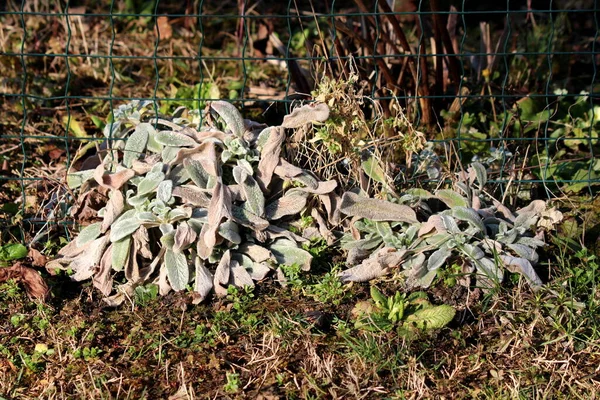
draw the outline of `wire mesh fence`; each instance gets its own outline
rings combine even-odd
[[[345,1],[315,2],[188,1],[177,3],[157,0],[116,2],[7,1],[0,10],[0,97],[2,105],[0,158],[1,203],[5,217],[13,221],[26,215],[29,222],[47,223],[57,199],[52,197],[53,184],[68,168],[81,168],[82,153],[93,151],[111,117],[113,110],[133,100],[149,100],[157,113],[169,114],[178,107],[203,108],[209,100],[228,99],[242,106],[244,115],[270,123],[278,123],[294,102],[314,100],[322,82],[338,81],[365,98],[364,117],[390,121],[390,138],[405,133],[408,124],[427,138],[427,145],[410,153],[407,164],[397,165],[406,182],[439,181],[446,166],[453,170],[476,159],[485,163],[502,192],[531,197],[594,193],[600,183],[598,79],[598,1],[501,1],[492,8],[469,1]],[[400,112],[406,124],[394,124]]]

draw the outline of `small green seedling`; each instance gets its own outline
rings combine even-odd
[[[405,335],[417,330],[439,329],[447,325],[454,318],[455,309],[448,305],[433,306],[428,300],[425,292],[416,292],[408,295],[405,293],[397,292],[392,296],[387,297],[374,286],[370,288],[371,300],[357,303],[352,312],[355,317],[355,328],[363,330],[388,332],[396,328],[398,333]]]

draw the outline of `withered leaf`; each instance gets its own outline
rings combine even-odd
[[[323,103],[313,103],[294,109],[290,114],[285,116],[281,127],[292,129],[299,128],[307,124],[315,122],[325,122],[329,117],[329,107]]]
[[[35,269],[22,265],[19,261],[10,267],[0,268],[0,283],[3,283],[10,279],[14,279],[18,282],[22,283],[28,296],[32,298],[44,301],[46,298],[49,292],[48,286],[38,272]]]
[[[261,151],[261,158],[258,165],[257,176],[257,180],[264,190],[268,188],[275,170],[280,161],[280,157],[281,147],[285,138],[284,130],[280,128],[272,128],[270,132],[268,139]]]

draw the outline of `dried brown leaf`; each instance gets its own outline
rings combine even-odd
[[[3,283],[10,279],[14,279],[18,282],[23,284],[26,292],[30,298],[36,299],[44,301],[46,298],[49,292],[48,286],[38,272],[35,269],[22,265],[19,261],[10,267],[0,268],[0,283]]]
[[[268,139],[261,151],[261,158],[258,165],[257,176],[257,181],[265,191],[270,183],[274,172],[280,161],[280,157],[281,147],[285,138],[284,130],[281,128],[272,128]]]

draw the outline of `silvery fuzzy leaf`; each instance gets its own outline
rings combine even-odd
[[[485,233],[485,227],[481,218],[477,212],[473,208],[465,207],[458,206],[451,209],[452,211],[452,216],[457,219],[463,221],[467,222],[478,229],[480,233]]]
[[[258,184],[251,175],[249,175],[245,169],[236,165],[233,169],[233,173],[234,179],[241,189],[246,200],[247,208],[253,213],[260,217],[263,217],[265,212],[265,199],[262,191]]]
[[[180,164],[173,167],[167,177],[169,179],[173,181],[173,185],[176,186],[183,185],[191,179],[190,175],[187,171],[182,164]]]
[[[501,252],[502,252],[502,244],[499,242],[492,239],[487,238],[483,238],[481,242],[481,245],[484,251],[491,254],[497,254]]]
[[[449,232],[454,234],[458,233],[462,232],[461,231],[453,216],[448,215],[440,214],[440,218],[445,229]]]
[[[124,206],[124,198],[122,192],[118,190],[112,190],[110,196],[105,208],[101,229],[102,233],[106,232],[119,215],[123,212]]]
[[[403,262],[402,267],[403,269],[408,271],[413,270],[419,270],[421,269],[426,270],[425,264],[426,260],[426,257],[424,253],[420,252],[409,257]]]
[[[254,262],[251,268],[246,268],[252,279],[256,281],[260,281],[266,278],[266,277],[272,270],[267,263],[258,263]]]
[[[468,200],[461,195],[452,190],[447,189],[443,189],[437,191],[435,195],[438,199],[445,203],[451,209],[458,206],[469,207]]]
[[[143,224],[148,224],[152,225],[155,224],[160,223],[157,217],[153,212],[148,211],[146,212],[140,212],[136,214],[139,221]]]
[[[505,265],[511,272],[519,273],[525,276],[533,287],[538,287],[542,285],[542,282],[529,261],[523,258],[509,256],[507,255],[500,255],[499,257]]]
[[[175,231],[173,249],[173,251],[177,253],[189,248],[192,243],[194,243],[197,237],[197,234],[195,230],[191,228],[189,224],[185,222],[180,223]]]
[[[150,123],[141,123],[135,127],[135,131],[130,135],[125,144],[123,158],[123,164],[130,169],[134,160],[139,158],[143,153],[147,145],[150,134],[155,134],[154,129]]]
[[[437,275],[437,271],[433,270],[435,271],[427,271],[424,275],[417,277],[413,277],[413,279],[409,280],[409,287],[417,287],[426,288],[430,287],[434,280]]]
[[[168,223],[163,223],[161,224],[160,224],[159,228],[162,234],[164,235],[175,232],[175,229],[172,224]]]
[[[254,262],[261,263],[269,260],[274,261],[274,258],[271,252],[266,248],[256,244],[248,242],[245,242],[238,247],[237,251],[246,255],[251,258]]]
[[[206,266],[204,265],[204,261],[199,257],[195,257],[195,278],[194,291],[199,295],[196,297],[194,297],[193,304],[198,304],[204,300],[209,294],[213,287],[213,276]]]
[[[285,128],[293,129],[302,127],[307,124],[315,122],[325,122],[329,117],[329,107],[323,103],[311,103],[295,109],[289,114],[285,116],[281,126]]]
[[[423,200],[427,200],[431,198],[436,197],[433,194],[426,190],[418,188],[409,188],[411,189],[407,189],[404,193],[405,195],[409,195],[413,197],[416,197]]]
[[[262,151],[262,149],[266,144],[270,136],[271,132],[274,128],[275,127],[265,127],[260,133],[256,141],[256,148],[260,151]]]
[[[207,208],[210,204],[212,194],[212,190],[201,189],[196,187],[192,185],[183,185],[181,186],[177,186],[173,188],[172,195],[181,198],[182,203],[188,203],[198,207]]]
[[[192,212],[192,208],[184,205],[185,206],[179,206],[176,208],[169,210],[167,214],[167,220],[170,222],[174,222],[191,217]]]
[[[213,282],[214,282],[215,293],[220,297],[227,296],[227,287],[229,284],[231,273],[231,254],[229,249],[223,255],[215,271]]]
[[[140,182],[137,189],[137,196],[147,194],[153,192],[164,179],[165,177],[165,173],[158,171],[159,172],[151,171]]]
[[[153,132],[149,134],[148,140],[146,146],[149,151],[155,154],[161,154],[165,146],[157,141],[156,134],[156,130],[153,131]]]
[[[265,218],[270,221],[279,219],[285,216],[298,214],[305,208],[307,200],[307,196],[302,194],[291,194],[287,193],[285,195],[268,204],[265,209]]]
[[[123,214],[119,218],[116,222],[112,225],[110,235],[110,241],[113,243],[122,239],[130,235],[136,231],[139,227],[141,223],[135,214],[135,210],[130,210]],[[134,213],[129,214],[130,211]]]
[[[463,253],[464,253],[470,258],[473,260],[478,260],[482,259],[485,255],[485,254],[482,249],[475,245],[469,244],[465,244],[461,249]]]
[[[210,107],[218,113],[225,123],[228,129],[237,137],[243,137],[244,131],[245,133],[244,121],[240,113],[235,106],[228,102],[224,101],[214,101],[210,103]]]
[[[67,186],[71,189],[76,189],[83,185],[83,183],[88,181],[94,177],[94,169],[90,170],[87,170],[68,173],[66,178],[67,182]]]
[[[165,231],[160,238],[160,242],[162,246],[163,247],[167,249],[172,250],[174,243],[175,231],[173,230],[171,231]],[[168,224],[162,224],[165,225],[170,225]]]
[[[118,241],[113,242],[112,247],[112,254],[111,261],[112,269],[116,271],[122,271],[126,264],[130,253],[131,243],[131,236],[126,236],[126,237]]]
[[[171,180],[165,180],[161,182],[160,182],[157,188],[157,198],[165,203],[169,203],[171,199],[172,195],[173,183]]]
[[[375,224],[376,230],[380,237],[384,239],[385,240],[393,236],[393,232],[389,223],[385,222],[375,222]]]
[[[517,230],[513,228],[505,232],[504,234],[500,233],[496,236],[495,240],[504,244],[510,244],[515,242],[518,236],[518,234]],[[504,225],[500,224],[499,226],[500,228]]]
[[[519,238],[516,243],[519,244],[527,246],[532,248],[543,247],[547,244],[542,240],[533,237],[529,237],[525,236]]]
[[[246,286],[255,287],[254,282],[251,276],[245,268],[235,261],[232,261],[231,266],[232,264],[231,268],[230,283],[237,287],[242,287]]]
[[[184,134],[178,132],[172,131],[159,131],[154,135],[156,142],[165,146],[170,147],[177,148],[177,150],[182,147],[193,147],[199,144],[192,138]]]
[[[139,195],[127,197],[127,204],[133,207],[139,207],[148,201],[149,201],[149,197],[148,193],[143,195]],[[128,194],[130,193],[128,190]]]
[[[363,251],[371,250],[380,246],[383,242],[381,237],[371,237],[373,238],[368,238],[357,240],[347,242],[342,245],[342,249],[349,250],[355,249],[360,250],[365,250]]]
[[[218,234],[225,239],[232,243],[239,244],[243,241],[239,233],[239,229],[236,223],[228,220],[220,224],[218,230]]]
[[[180,147],[165,146],[162,151],[161,154],[161,158],[164,163],[170,163],[175,161],[180,150]]]
[[[342,201],[340,207],[340,211],[346,215],[369,219],[373,221],[396,221],[414,223],[418,223],[414,210],[407,206],[393,203],[386,201],[364,197],[352,192],[346,192],[342,197]]]
[[[429,246],[435,247],[439,247],[445,243],[452,239],[453,235],[449,233],[441,233],[425,238],[425,243]]]
[[[487,277],[493,281],[498,283],[503,281],[504,277],[502,269],[498,266],[496,262],[489,258],[485,257],[472,263],[473,265]]]
[[[480,187],[482,188],[486,185],[487,181],[487,173],[486,169],[482,164],[478,162],[475,162],[471,164],[471,168],[474,170]]]
[[[183,165],[186,171],[191,179],[198,187],[203,189],[207,188],[207,183],[210,176],[206,171],[199,160],[187,158],[183,160]]]
[[[79,247],[83,246],[83,245],[96,239],[101,233],[101,223],[97,222],[89,225],[82,229],[79,233],[76,239],[77,245]]]
[[[444,247],[442,247],[433,252],[429,257],[427,264],[427,271],[434,271],[438,269],[445,264],[446,260],[452,255],[452,251]]]
[[[539,216],[529,213],[520,213],[522,214],[518,214],[514,221],[514,226],[517,227],[521,227],[527,229],[525,230],[529,230],[535,227],[539,219]]]
[[[232,205],[231,211],[233,220],[239,224],[246,227],[256,230],[261,231],[265,229],[269,226],[269,222],[265,219],[261,218],[247,209],[247,208],[244,202],[242,206]]]
[[[471,191],[470,192],[470,188],[466,183],[459,181],[455,183],[455,188],[460,190],[463,193],[468,195]]]
[[[175,291],[180,291],[185,289],[189,281],[189,266],[185,254],[181,253],[177,253],[171,250],[167,249],[165,253],[163,264],[166,269],[170,285]]]
[[[237,162],[237,166],[245,170],[248,175],[252,175],[254,174],[254,170],[250,162],[245,159],[238,159]]]
[[[306,271],[310,270],[312,259],[312,255],[308,252],[300,248],[298,248],[296,244],[288,240],[282,239],[276,239],[269,247],[270,250],[278,263],[285,265],[296,265],[300,266],[302,270]]]
[[[527,246],[522,244],[513,243],[511,244],[507,244],[507,247],[510,249],[520,257],[524,258],[531,262],[534,266],[539,260],[539,256],[535,250]]]

